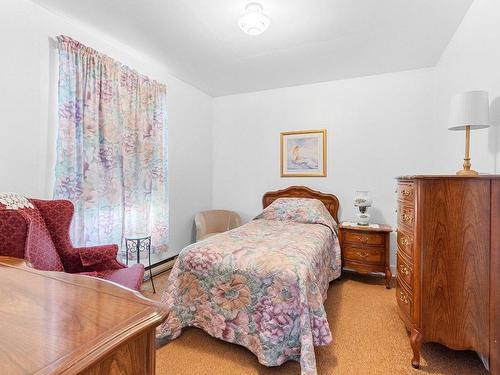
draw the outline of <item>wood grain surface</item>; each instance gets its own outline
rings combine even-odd
[[[491,374],[499,375],[499,308],[500,198],[500,175],[483,175],[478,177],[434,176],[409,176],[400,178],[398,182],[397,197],[399,208],[398,219],[398,285],[403,293],[397,296],[401,314],[407,329],[411,332],[410,341],[414,354],[411,364],[415,367],[419,366],[421,344],[427,342],[437,342],[453,349],[470,349],[479,353],[490,361]],[[403,220],[402,215],[413,210],[413,220]]]
[[[500,180],[494,180],[492,183],[491,197],[492,201],[491,208],[491,246],[490,283],[491,287],[490,296],[490,373],[493,375],[500,375]]]
[[[342,264],[344,268],[353,270],[359,273],[384,273],[386,280],[386,286],[389,290],[391,284],[392,274],[390,267],[390,235],[392,228],[388,225],[381,224],[378,228],[369,228],[362,226],[356,226],[346,225],[341,223],[339,226],[339,238],[342,254]]]
[[[167,312],[160,304],[147,299],[137,292],[119,286],[111,282],[95,278],[58,272],[50,272],[38,271],[28,267],[23,260],[5,257],[0,257],[0,330],[0,361],[3,374],[75,374],[85,370],[89,373],[134,374],[154,374],[154,329],[166,316]],[[107,368],[111,372],[95,372],[95,366],[102,369]]]
[[[423,335],[426,341],[440,342],[453,349],[472,349],[488,356],[489,316],[489,252],[490,230],[490,180],[459,180],[441,179],[425,181],[422,198],[423,234],[422,281],[422,307]]]

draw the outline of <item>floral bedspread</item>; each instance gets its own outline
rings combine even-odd
[[[339,276],[341,271],[340,249],[334,228],[328,225],[257,219],[231,231],[220,234],[187,247],[181,252],[171,273],[167,289],[163,292],[162,301],[171,308],[168,318],[157,330],[158,338],[176,338],[185,326],[195,326],[220,339],[246,347],[256,355],[260,363],[267,366],[277,366],[288,360],[300,361],[302,374],[316,374],[316,364],[313,346],[328,345],[332,338],[323,304],[326,298],[329,282]]]

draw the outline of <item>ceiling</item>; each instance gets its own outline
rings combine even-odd
[[[265,12],[271,19],[271,24],[267,31],[258,36],[245,35],[237,26],[237,19],[244,11],[247,0],[36,0],[35,2],[51,10],[92,26],[120,41],[165,63],[172,74],[213,96],[217,96],[412,69],[434,66],[450,40],[473,0],[260,0]]]

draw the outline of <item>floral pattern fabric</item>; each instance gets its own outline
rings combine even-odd
[[[320,200],[307,198],[278,198],[267,207],[264,210],[256,219],[261,219],[287,221],[291,221],[300,223],[321,224],[325,225],[332,229],[332,231],[337,231],[337,224],[324,205]]]
[[[102,243],[122,243],[123,236],[143,234],[152,235],[153,251],[164,250],[168,242],[168,213],[166,127],[166,90],[165,86],[144,76],[114,60],[65,36],[58,38],[59,64],[59,122],[54,197],[68,199],[75,204],[75,212],[71,235],[75,244],[79,246],[90,246]]]
[[[214,337],[244,346],[253,352],[261,363],[267,366],[277,366],[288,360],[300,361],[302,374],[316,374],[314,346],[328,345],[332,339],[323,303],[326,298],[329,282],[339,276],[341,271],[340,249],[336,234],[329,225],[273,220],[257,219],[240,227],[189,246],[180,253],[171,273],[167,287],[162,296],[162,302],[170,307],[169,317],[157,330],[157,337],[174,339],[179,336],[183,327],[194,326],[202,329]]]

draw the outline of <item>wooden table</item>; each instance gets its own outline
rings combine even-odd
[[[165,319],[167,312],[160,304],[147,299],[138,293],[106,281],[90,277],[57,272],[38,271],[28,267],[23,260],[0,256],[0,373],[9,375],[24,374],[135,374],[140,375],[155,374],[155,327]]]

